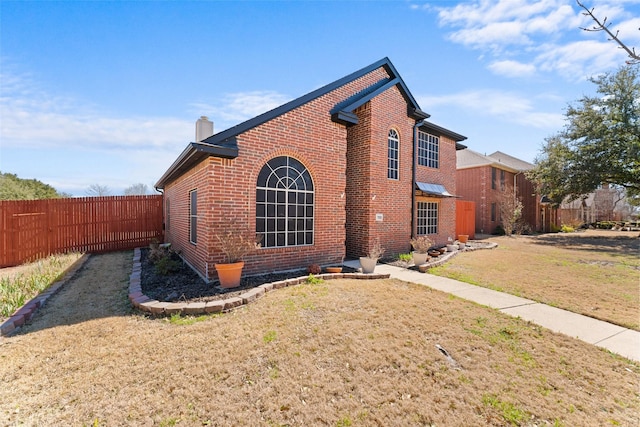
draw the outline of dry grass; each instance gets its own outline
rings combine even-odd
[[[150,319],[132,312],[125,298],[131,253],[118,253],[92,257],[75,280],[70,281],[19,335],[2,340],[0,354],[0,419],[11,425],[158,425],[162,426],[241,425],[263,426],[476,425],[638,425],[640,365],[592,346],[425,287],[392,280],[369,281],[337,280],[276,290],[250,305],[225,315],[180,319]],[[451,363],[435,346],[445,348],[455,361]]]
[[[32,263],[24,264],[19,266],[0,269],[0,324],[4,321],[27,302],[60,278],[83,254],[77,253],[71,253],[50,256]]]
[[[510,237],[493,237],[488,240],[498,243],[498,248],[490,251],[477,251],[456,257],[442,267],[430,270],[435,274],[452,278],[527,298],[634,329],[640,330],[640,242],[637,232],[616,232],[605,230],[590,230],[585,232],[573,233],[547,234],[535,237],[522,236]]]

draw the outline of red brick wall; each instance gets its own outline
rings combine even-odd
[[[454,195],[458,195],[457,191],[456,174],[456,156],[455,141],[440,135],[439,141],[440,147],[439,168],[431,168],[424,166],[418,166],[416,177],[416,181],[443,185],[448,192]],[[442,245],[447,244],[450,237],[453,241],[457,238],[456,233],[455,221],[456,217],[456,207],[455,198],[430,198],[428,201],[439,203],[439,209],[438,234],[428,236],[435,241],[435,245]]]
[[[186,173],[178,180],[166,186],[164,193],[165,209],[168,199],[170,212],[165,212],[165,241],[171,242],[173,249],[181,252],[183,256],[201,275],[205,276],[207,269],[206,264],[208,257],[206,249],[209,243],[210,237],[207,232],[207,224],[204,216],[210,193],[207,185],[205,185],[215,163],[219,163],[222,159],[208,159],[200,163]],[[198,189],[197,206],[199,217],[197,228],[197,245],[189,242],[190,206],[190,190]]]
[[[458,194],[462,199],[476,202],[476,232],[480,233],[491,234],[500,223],[499,214],[500,192],[500,169],[497,170],[496,190],[492,190],[491,185],[492,177],[491,166],[478,167],[458,170],[456,177]],[[539,214],[540,206],[539,201],[540,197],[536,195],[534,186],[522,173],[517,175],[512,172],[505,171],[505,177],[506,191],[512,192],[515,175],[516,179],[517,195],[523,203],[523,218],[531,227],[533,231],[539,231],[542,227]],[[491,205],[495,201],[497,208],[496,221],[491,221]]]
[[[385,250],[385,257],[408,251],[411,232],[411,198],[413,137],[412,131],[415,121],[407,116],[407,104],[399,90],[394,86],[355,111],[360,122],[348,129],[347,202],[347,255],[354,257],[366,255],[372,244],[378,239]],[[393,127],[399,135],[399,176],[397,180],[387,178],[388,133]],[[382,221],[376,220],[376,216],[382,214]]]
[[[277,156],[291,156],[302,162],[310,172],[315,186],[315,224],[313,245],[281,248],[262,248],[246,256],[244,275],[288,269],[304,268],[313,263],[324,265],[339,263],[345,255],[363,256],[378,237],[388,256],[410,250],[413,137],[414,120],[407,116],[407,103],[396,86],[375,97],[356,111],[360,123],[349,128],[331,121],[330,112],[335,105],[388,76],[384,69],[380,68],[323,96],[243,133],[237,137],[239,156],[232,160],[210,158],[167,186],[164,193],[171,203],[171,221],[166,234],[167,238],[202,275],[212,279],[216,278],[214,263],[224,260],[215,235],[231,218],[255,231],[255,200],[257,175],[266,162]],[[423,170],[418,173],[425,182],[443,183],[450,192],[455,193],[455,142],[441,138],[441,169]],[[400,135],[399,180],[388,180],[387,175],[387,136],[392,127]],[[441,204],[440,217],[440,231],[436,239],[440,244],[455,233],[455,203],[453,199],[439,199]],[[199,200],[198,244],[188,243],[189,190],[197,187]],[[376,214],[383,214],[383,221],[376,221]]]
[[[367,103],[355,111],[359,120],[358,124],[347,129],[347,169],[346,192],[346,255],[350,257],[357,257],[366,255],[369,247],[370,235],[370,227],[372,212],[370,187],[371,173],[371,104]]]
[[[313,263],[324,265],[341,262],[345,254],[345,227],[347,132],[345,126],[331,121],[330,110],[339,102],[389,75],[381,68],[329,93],[238,136],[239,157],[232,160],[210,159],[169,185],[164,192],[171,201],[171,224],[167,239],[177,248],[182,250],[186,259],[203,274],[215,280],[216,276],[213,264],[223,260],[215,234],[225,223],[225,218],[235,218],[238,222],[247,224],[249,230],[255,231],[255,196],[257,175],[264,164],[273,157],[287,155],[300,160],[308,169],[314,181],[315,193],[315,224],[313,245],[282,248],[263,248],[245,257],[244,275],[288,269],[304,268]],[[197,186],[199,190],[199,237],[197,246],[188,243],[188,191]],[[401,110],[406,113],[406,103]]]

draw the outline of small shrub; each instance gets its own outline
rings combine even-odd
[[[158,260],[155,264],[155,268],[159,275],[168,275],[177,272],[180,268],[180,262],[171,258],[170,254],[167,255]]]
[[[307,269],[308,273],[310,273],[310,275],[319,274],[320,274],[322,270],[320,266],[317,264],[311,264]]]
[[[572,227],[568,225],[564,224],[561,225],[560,231],[564,233],[570,233],[575,232],[575,229]]]
[[[246,224],[241,223],[231,218],[227,223],[220,225],[220,232],[216,234],[220,249],[224,255],[224,263],[234,263],[242,261],[243,257],[249,253],[260,248],[261,246],[262,235],[257,235],[252,233],[247,229]]]
[[[409,262],[413,261],[411,260],[413,259],[411,254],[399,254],[398,258],[399,258],[400,261]]]
[[[321,278],[315,277],[314,274],[309,274],[309,275],[305,280],[307,284],[317,284],[322,283],[325,281]]]
[[[375,259],[377,260],[381,258],[384,253],[385,249],[381,246],[379,237],[371,246],[367,255],[368,258]]]
[[[493,235],[497,235],[501,236],[506,234],[505,230],[502,225],[498,225],[494,230]]]
[[[434,243],[428,236],[424,235],[416,237],[410,240],[410,243],[413,249],[418,253],[425,254]]]

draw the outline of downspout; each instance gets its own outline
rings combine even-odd
[[[415,224],[416,220],[415,217],[416,213],[415,210],[416,200],[415,191],[416,185],[417,163],[417,144],[418,140],[417,135],[417,130],[420,125],[424,122],[421,120],[416,122],[413,128],[413,133],[412,174],[411,199],[411,237],[412,239],[416,237],[415,232]]]

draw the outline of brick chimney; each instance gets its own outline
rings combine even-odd
[[[196,123],[196,138],[195,142],[200,142],[205,139],[213,135],[214,134],[213,127],[213,122],[209,121],[207,116],[201,116]]]

